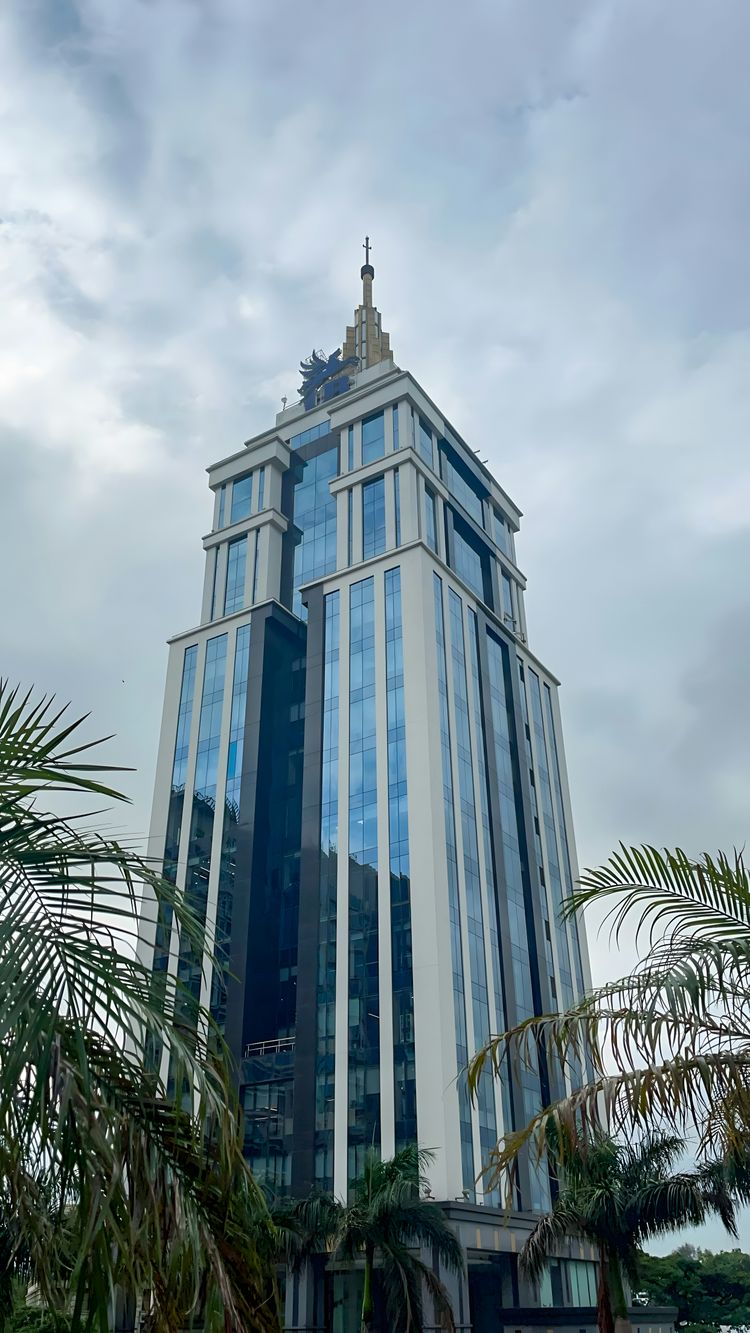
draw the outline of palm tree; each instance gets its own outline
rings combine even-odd
[[[720,1167],[712,1163],[692,1172],[678,1173],[673,1168],[684,1151],[684,1139],[662,1134],[646,1137],[633,1144],[622,1144],[600,1130],[592,1133],[584,1151],[563,1151],[552,1121],[547,1134],[548,1157],[559,1175],[559,1189],[550,1212],[539,1219],[520,1253],[520,1266],[533,1281],[540,1277],[551,1255],[567,1237],[578,1235],[590,1241],[598,1253],[597,1314],[600,1333],[625,1333],[629,1328],[626,1283],[637,1281],[637,1263],[644,1241],[686,1225],[699,1225],[717,1211],[732,1234],[737,1235],[729,1181]]]
[[[508,1054],[529,1061],[545,1050],[570,1070],[587,1070],[587,1078],[498,1143],[487,1166],[490,1182],[508,1180],[524,1146],[543,1154],[549,1122],[572,1143],[584,1143],[599,1127],[628,1138],[667,1125],[695,1141],[697,1161],[718,1157],[739,1162],[737,1186],[742,1191],[743,1166],[750,1143],[750,882],[742,855],[690,858],[684,852],[622,846],[600,869],[583,874],[580,890],[565,907],[568,915],[589,904],[616,900],[610,914],[612,937],[617,944],[624,926],[636,915],[640,960],[630,975],[593,990],[565,1012],[532,1017],[508,1032],[492,1037],[471,1062],[468,1082],[473,1094],[488,1063],[498,1075]]]
[[[155,1333],[183,1326],[194,1308],[220,1309],[225,1325],[236,1332],[279,1329],[273,1278],[252,1235],[270,1224],[261,1194],[243,1160],[236,1102],[224,1068],[224,1048],[208,1014],[199,1009],[194,1030],[177,1021],[185,1006],[177,981],[155,987],[151,971],[136,955],[138,914],[174,920],[183,938],[201,951],[205,931],[175,888],[129,847],[99,831],[84,814],[53,814],[46,805],[62,795],[68,809],[83,798],[126,799],[100,780],[111,768],[92,760],[93,745],[77,739],[82,719],[69,721],[50,699],[23,695],[0,681],[0,1103],[0,1228],[11,1240],[0,1279],[1,1319],[8,1312],[9,1271],[21,1265],[49,1312],[69,1315],[72,1332],[108,1324],[118,1290],[130,1299],[149,1292],[148,1323]],[[171,1052],[176,1092],[170,1096],[158,1069],[144,1060],[147,1045]],[[177,1301],[172,1278],[176,1269],[184,1275]]]
[[[463,1271],[463,1250],[438,1204],[422,1196],[427,1183],[423,1172],[433,1155],[410,1145],[383,1162],[372,1148],[366,1154],[362,1176],[355,1183],[353,1201],[346,1207],[326,1194],[314,1194],[308,1199],[271,1207],[272,1215],[282,1239],[284,1257],[293,1269],[309,1261],[315,1253],[328,1251],[333,1259],[353,1264],[364,1259],[364,1275],[361,1320],[362,1333],[377,1333],[380,1308],[384,1307],[389,1333],[421,1333],[424,1321],[422,1291],[424,1286],[445,1329],[456,1333],[449,1296],[442,1282],[414,1251],[420,1247],[431,1247],[451,1272]]]

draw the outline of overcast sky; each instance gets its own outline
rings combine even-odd
[[[748,0],[620,0],[418,0],[364,4],[182,0],[7,0],[0,12],[0,399],[3,673],[92,710],[98,731],[118,733],[111,758],[135,766],[123,830],[146,830],[169,635],[198,621],[203,559],[200,539],[212,522],[204,468],[271,424],[282,395],[296,397],[300,356],[339,345],[360,293],[361,239],[373,236],[377,299],[398,363],[416,376],[525,512],[517,553],[526,577],[530,645],[559,678],[580,863],[596,864],[620,838],[705,850],[745,843],[748,832],[750,589],[750,88]],[[592,949],[595,980],[612,975],[621,963],[601,943]]]

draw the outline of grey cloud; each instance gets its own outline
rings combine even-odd
[[[526,512],[518,552],[527,579],[531,645],[560,677],[580,862],[593,865],[621,838],[683,844],[693,850],[744,842],[747,835],[747,587],[750,540],[748,248],[750,93],[744,71],[750,20],[744,0],[676,7],[600,0],[549,7],[516,0],[472,0],[461,9],[383,0],[374,19],[329,0],[308,11],[222,0],[208,6],[176,0],[20,4],[0,16],[9,107],[0,137],[0,239],[12,261],[0,270],[0,446],[3,458],[5,672],[70,696],[119,738],[112,757],[135,765],[131,829],[143,831],[148,816],[167,636],[197,620],[202,564],[200,537],[211,521],[203,468],[267,425],[282,393],[295,394],[298,359],[314,345],[338,345],[357,299],[361,236],[374,235],[377,298],[399,362],[416,373]],[[604,976],[621,963],[599,947],[594,962]]]

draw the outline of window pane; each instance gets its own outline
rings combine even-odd
[[[425,535],[427,543],[436,554],[437,552],[436,510],[434,494],[427,488],[425,488]]]
[[[252,493],[252,473],[235,481],[232,489],[231,524],[249,516],[251,511]]]
[[[454,529],[454,568],[459,577],[483,600],[485,599],[484,580],[481,556],[464,538],[458,530]]]
[[[500,548],[509,558],[513,559],[513,552],[511,532],[502,514],[493,508],[494,528],[494,537],[497,544]]]
[[[226,587],[225,593],[224,614],[229,614],[242,608],[244,601],[245,576],[247,553],[247,534],[239,539],[229,543],[228,552]]]
[[[384,417],[382,411],[364,419],[362,423],[362,463],[364,464],[383,456],[385,448],[384,437]]]
[[[419,419],[418,442],[419,452],[423,459],[432,467],[433,465],[433,447],[432,432],[431,428],[425,420],[420,415]]]
[[[299,460],[293,506],[293,523],[301,534],[294,551],[293,585],[294,589],[293,610],[298,616],[307,617],[298,589],[302,584],[332,571],[336,566],[336,500],[330,491],[330,481],[338,472],[338,444],[307,461]]]
[[[441,447],[441,467],[443,479],[451,494],[474,519],[479,525],[483,527],[483,512],[481,488],[479,482],[473,483],[466,478],[455,464],[448,451],[445,442]]]
[[[363,513],[363,558],[367,559],[385,551],[386,538],[385,517],[385,492],[384,477],[379,477],[363,485],[362,491]]]

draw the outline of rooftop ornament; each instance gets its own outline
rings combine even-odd
[[[318,400],[318,392],[322,387],[323,391],[322,399],[326,401],[347,391],[351,386],[351,376],[345,372],[359,368],[359,359],[354,355],[341,360],[341,347],[329,355],[321,351],[313,350],[311,356],[300,363],[302,382],[300,394],[306,409],[312,409]]]

